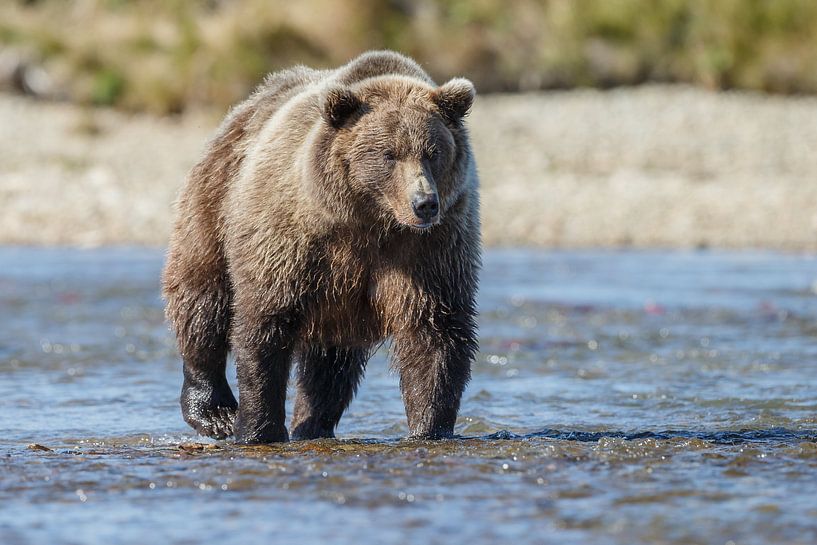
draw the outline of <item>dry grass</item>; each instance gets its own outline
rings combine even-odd
[[[460,73],[472,78],[481,91],[520,90],[582,86],[608,86],[655,81],[691,82],[713,88],[741,88],[787,93],[817,93],[817,2],[810,0],[518,0],[511,3],[498,0],[305,0],[296,3],[282,0],[143,0],[130,2],[122,0],[8,0],[0,5],[0,46],[21,51],[43,63],[63,94],[78,102],[165,113],[200,105],[224,106],[244,97],[266,72],[295,63],[332,67],[369,48],[395,48],[418,58],[438,79]]]

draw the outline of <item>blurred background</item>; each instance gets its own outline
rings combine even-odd
[[[310,0],[299,2],[256,0],[74,0],[5,0],[0,9],[0,242],[85,244],[126,243],[164,244],[169,229],[171,200],[226,108],[245,97],[267,72],[298,63],[332,68],[369,49],[390,48],[415,57],[438,82],[457,75],[472,78],[481,94],[470,122],[483,178],[485,237],[489,244],[556,246],[760,247],[817,250],[817,101],[817,3],[810,0],[474,0]]]

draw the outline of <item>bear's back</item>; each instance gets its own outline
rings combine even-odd
[[[374,51],[362,54],[345,65],[333,70],[318,70],[303,66],[298,66],[270,74],[247,101],[242,106],[249,111],[244,120],[244,133],[251,138],[259,133],[262,126],[289,102],[300,99],[304,93],[316,95],[323,85],[337,84],[345,86],[350,86],[371,78],[392,75],[410,77],[429,85],[435,85],[427,73],[412,59],[391,51]],[[301,108],[292,113],[300,117],[305,113]]]
[[[269,74],[263,82],[243,105],[250,112],[245,121],[245,134],[251,137],[257,134],[268,120],[290,100],[325,78],[329,75],[331,71],[316,70],[302,65]]]
[[[333,79],[343,85],[352,85],[367,79],[382,76],[394,75],[412,77],[430,85],[435,85],[429,75],[412,59],[392,51],[371,51],[363,54],[333,72]]]

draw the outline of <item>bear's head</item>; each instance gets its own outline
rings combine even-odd
[[[469,183],[470,151],[467,133],[462,122],[475,97],[475,88],[469,80],[458,78],[436,87],[412,78],[397,76],[385,76],[370,79],[350,86],[332,85],[323,90],[320,100],[322,136],[315,159],[323,164],[324,179],[329,187],[323,188],[350,209],[349,215],[358,219],[375,216],[418,230],[425,230],[439,223],[448,211],[463,195]]]

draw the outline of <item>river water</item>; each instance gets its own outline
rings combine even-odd
[[[163,253],[144,249],[93,250],[0,248],[0,543],[154,543],[437,544],[817,544],[817,258],[766,253],[560,252],[493,250],[486,253],[480,300],[481,349],[461,410],[455,441],[417,442],[401,440],[407,430],[395,376],[388,369],[386,350],[373,357],[360,393],[341,422],[337,439],[252,448],[199,438],[182,422],[177,401],[181,381],[180,362],[163,318],[158,283]]]

